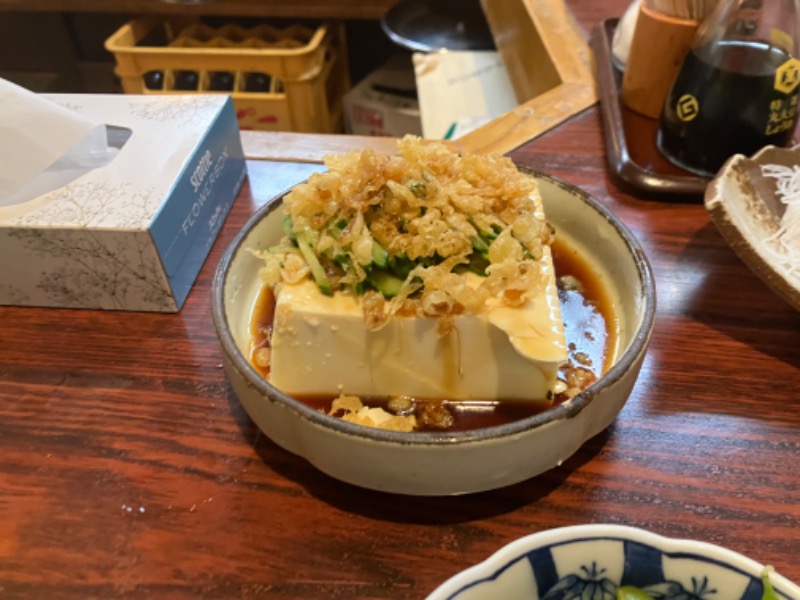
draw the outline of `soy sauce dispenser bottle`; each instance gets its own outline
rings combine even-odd
[[[765,145],[786,146],[791,143],[797,117],[800,88],[799,32],[797,0],[722,0],[698,29],[691,48],[667,97],[661,117],[657,139],[658,148],[671,162],[691,172],[704,176],[713,176],[733,153],[751,155]]]

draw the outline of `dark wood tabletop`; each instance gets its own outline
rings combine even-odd
[[[591,193],[633,230],[645,248],[657,279],[658,311],[650,348],[634,391],[615,423],[555,470],[508,488],[461,497],[419,498],[373,492],[335,481],[258,434],[226,380],[210,315],[210,280],[222,253],[249,215],[280,189],[305,176],[313,165],[250,160],[249,177],[183,309],[175,315],[0,307],[0,598],[422,598],[444,580],[521,536],[554,527],[588,523],[628,524],[661,534],[717,543],[773,566],[790,579],[800,581],[800,317],[752,273],[723,241],[697,198],[653,199],[620,188],[607,171],[600,111],[595,106],[511,153],[519,163],[554,175]],[[599,20],[622,13],[625,2],[571,3],[586,32]]]
[[[134,14],[211,15],[288,18],[339,19],[380,19],[398,0],[116,0],[112,2],[101,0],[0,0],[0,11],[31,12],[72,12]]]

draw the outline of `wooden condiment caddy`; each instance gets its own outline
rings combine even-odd
[[[660,117],[665,99],[686,55],[691,47],[692,41],[700,23],[696,20],[677,17],[656,11],[643,2],[640,7],[621,86],[621,98],[625,105],[639,113],[652,118]]]

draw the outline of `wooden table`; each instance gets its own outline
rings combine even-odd
[[[85,12],[89,13],[211,15],[265,17],[271,18],[278,17],[325,19],[379,19],[398,0],[177,0],[118,0],[111,2],[100,0],[0,0],[0,11],[37,12]]]
[[[629,524],[670,536],[694,538],[720,544],[770,564],[793,580],[800,582],[800,315],[775,296],[727,247],[699,203],[646,200],[620,190],[607,176],[599,111],[593,107],[513,153],[518,162],[555,175],[590,192],[612,210],[639,236],[656,273],[659,305],[651,346],[634,393],[614,425],[556,470],[506,489],[455,498],[411,498],[366,491],[331,479],[259,435],[227,384],[210,318],[210,280],[221,253],[250,214],[280,188],[304,176],[314,166],[256,160],[249,162],[250,176],[182,312],[171,315],[2,307],[0,320],[0,598],[422,598],[444,580],[522,535],[557,526],[598,522]],[[609,0],[574,9],[585,28],[624,9],[624,4]],[[252,153],[270,146],[276,137],[245,138]],[[325,138],[327,143],[346,144],[345,138]]]

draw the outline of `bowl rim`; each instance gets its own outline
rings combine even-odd
[[[278,404],[315,426],[332,429],[341,434],[369,439],[379,442],[418,446],[432,445],[436,446],[484,442],[518,435],[574,417],[586,408],[601,391],[619,381],[645,350],[652,332],[656,311],[656,291],[652,268],[641,244],[625,224],[607,208],[585,191],[556,177],[518,164],[519,170],[539,179],[545,180],[570,193],[578,196],[603,219],[613,227],[624,242],[636,265],[642,296],[643,314],[636,332],[629,346],[605,374],[596,382],[570,400],[537,414],[505,424],[471,430],[454,432],[399,432],[367,427],[345,421],[316,410],[271,385],[249,362],[239,349],[233,337],[225,311],[224,292],[230,265],[241,248],[246,238],[257,224],[280,206],[283,198],[291,188],[273,196],[250,217],[229,244],[219,262],[212,279],[212,321],[221,345],[231,364],[251,386],[259,392],[263,400]]]
[[[703,198],[704,205],[714,225],[727,244],[738,257],[769,289],[795,309],[800,311],[800,285],[794,280],[789,270],[771,261],[759,247],[760,240],[752,235],[752,231],[739,226],[730,207],[734,204],[728,200],[724,192],[728,186],[738,187],[744,196],[750,191],[777,224],[781,218],[768,207],[764,198],[751,183],[747,189],[743,187],[738,176],[741,171],[749,166],[765,165],[767,161],[780,162],[780,158],[769,157],[788,157],[787,162],[796,163],[800,153],[800,144],[789,147],[767,145],[751,155],[737,154],[730,157],[707,186]],[[760,174],[762,180],[767,179]]]
[[[622,541],[629,540],[649,545],[670,556],[677,555],[683,558],[695,557],[725,565],[749,576],[757,577],[766,565],[731,549],[708,542],[684,538],[672,538],[634,526],[600,523],[567,526],[539,531],[516,539],[501,547],[484,560],[455,574],[443,582],[428,595],[428,600],[440,600],[453,598],[470,587],[494,579],[504,570],[524,557],[532,551],[542,547],[608,538]],[[800,587],[773,570],[770,574],[770,581],[782,596],[793,599],[800,598]]]

